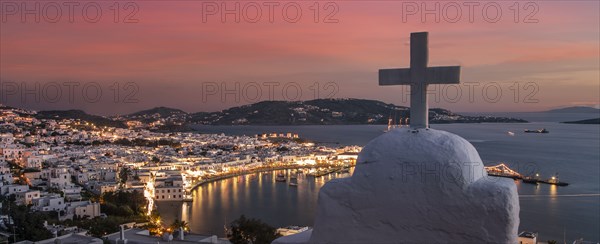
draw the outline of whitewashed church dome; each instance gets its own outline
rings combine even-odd
[[[465,186],[483,177],[485,173],[484,165],[477,151],[471,143],[459,136],[445,131],[430,129],[423,129],[415,130],[407,128],[399,128],[390,131],[376,138],[367,144],[359,155],[355,172],[352,179],[355,184],[370,185],[372,181],[383,180],[402,176],[404,185],[415,184],[433,184],[437,182],[445,184],[457,184]]]

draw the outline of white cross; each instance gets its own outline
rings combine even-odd
[[[460,82],[460,66],[427,67],[428,61],[428,32],[419,32],[417,33],[411,33],[410,44],[410,68],[392,69],[383,69],[379,70],[379,85],[411,85],[410,116],[410,127],[415,129],[422,128],[428,128],[428,115],[427,88],[428,84],[456,84]]]

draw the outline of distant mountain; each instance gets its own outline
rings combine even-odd
[[[600,118],[595,118],[597,119],[590,119],[575,121],[571,121],[563,122],[561,123],[576,124],[600,124]]]
[[[127,115],[123,116],[126,117],[148,117],[157,116],[157,115],[164,118],[175,115],[183,115],[187,114],[187,113],[179,109],[164,107],[155,107],[155,108],[144,110]]]
[[[192,114],[192,122],[205,124],[222,125],[240,124],[257,125],[298,125],[321,124],[375,124],[387,123],[387,119],[393,113],[398,117],[406,117],[405,114],[408,114],[408,108],[385,103],[378,101],[354,99],[318,99],[316,100],[288,102],[290,101],[265,101],[249,105],[227,109],[220,112]]]
[[[87,113],[81,110],[53,110],[49,111],[40,111],[34,116],[39,119],[77,119],[93,123],[97,126],[105,126],[122,128],[126,127],[123,122],[112,120],[112,119],[101,116],[87,114]]]
[[[410,110],[406,107],[384,103],[380,101],[360,99],[319,99],[306,101],[266,101],[244,106],[232,108],[218,112],[208,113],[204,112],[191,114],[190,122],[211,125],[329,125],[352,124],[387,124],[390,117],[396,125],[400,119],[410,118]],[[491,122],[528,122],[524,120],[510,118],[481,116],[464,116],[452,113],[446,109],[430,109],[430,123],[468,123]]]
[[[223,125],[333,125],[356,124],[387,124],[390,118],[394,124],[406,124],[410,114],[410,108],[374,100],[356,99],[318,99],[306,101],[264,101],[253,104],[230,108],[219,112],[209,112],[187,113],[182,110],[164,107],[158,107],[112,118],[87,114],[80,110],[49,111],[31,112],[37,119],[77,119],[94,123],[99,126],[126,127],[125,123],[131,120],[142,121],[141,126],[157,131],[184,131],[189,129],[188,124]],[[520,119],[504,117],[484,116],[468,116],[457,114],[445,109],[437,108],[431,108],[429,112],[430,123],[434,124],[449,123],[480,123],[484,122],[499,123],[523,123],[528,121]]]
[[[158,120],[163,120],[180,125],[186,123],[188,120],[189,114],[182,110],[173,108],[163,107],[156,107],[151,109],[145,110],[122,116],[121,116],[120,120],[124,118],[128,120],[137,120],[146,123],[150,123],[154,122]]]
[[[569,107],[557,109],[547,110],[549,111],[544,111],[542,112],[553,113],[600,113],[600,109],[595,108],[591,107],[579,106],[572,106],[574,107]]]

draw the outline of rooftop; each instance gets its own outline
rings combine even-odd
[[[537,237],[538,233],[534,232],[533,232],[524,231],[519,234],[519,237],[531,238],[532,239]]]
[[[137,228],[130,229],[124,230],[125,238],[129,244],[144,244],[142,243],[154,244],[165,240],[162,238],[149,235],[149,231]],[[184,240],[179,240],[177,236],[174,235],[172,240],[168,242],[173,244],[184,243],[211,243],[226,244],[230,244],[229,240],[224,239],[220,239],[215,236],[211,236],[191,234],[184,234]],[[103,237],[107,238],[111,243],[115,243],[120,237],[120,232],[116,232]]]

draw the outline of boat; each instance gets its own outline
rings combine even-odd
[[[560,186],[567,186],[570,184],[565,182],[560,182],[552,183],[548,182],[548,184],[550,184]]]
[[[514,132],[508,131],[508,135],[510,136],[514,136],[516,134]]]
[[[285,182],[286,180],[285,175],[283,174],[278,174],[275,180],[278,182]]]
[[[560,186],[565,186],[569,185],[568,183],[564,182],[560,182],[558,177],[558,173],[555,174],[555,175],[548,179],[540,182],[544,183],[549,184]]]
[[[549,131],[544,128],[536,130],[532,130],[526,129],[523,131],[526,133],[549,133]]]
[[[568,183],[559,181],[558,174],[558,173],[546,180],[541,180],[539,174],[536,173],[535,177],[525,177],[521,180],[525,183],[533,184],[537,184],[541,183],[554,185],[559,186],[567,186],[570,184]]]
[[[298,183],[292,182],[291,183],[290,181],[289,186],[297,187],[298,185]]]
[[[535,184],[537,185],[539,181],[540,180],[534,179],[536,178],[527,177],[522,179],[523,183]]]

